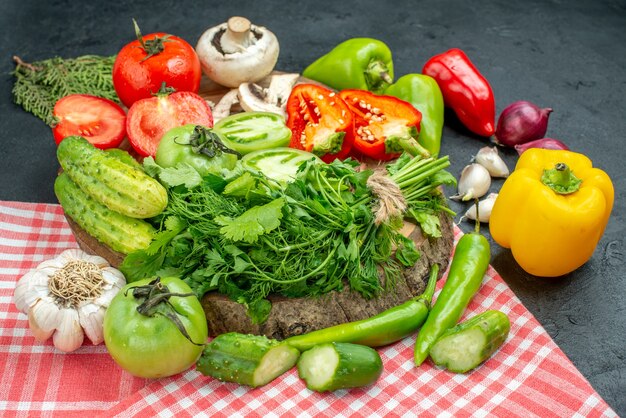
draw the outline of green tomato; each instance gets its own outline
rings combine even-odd
[[[222,135],[227,146],[243,155],[256,151],[288,146],[292,136],[292,131],[286,126],[285,119],[280,115],[267,112],[244,112],[231,115],[218,121],[214,126],[214,130]]]
[[[177,277],[160,278],[160,284],[152,285],[151,279],[144,279],[126,285],[113,299],[105,314],[103,327],[105,344],[111,356],[122,368],[136,376],[146,378],[158,378],[181,373],[194,365],[200,355],[208,337],[207,322],[202,306],[187,284]],[[171,296],[167,299],[170,303],[162,302],[154,306],[144,302],[148,301],[147,292],[151,291],[153,296],[166,290],[173,293],[190,294],[189,296]],[[191,340],[189,341],[167,314],[173,314],[178,318]],[[138,309],[148,309],[141,313]]]
[[[287,147],[280,147],[276,148],[256,151],[245,155],[242,159],[242,165],[246,168],[260,171],[267,177],[282,183],[287,183],[293,181],[297,177],[297,173],[300,167],[304,162],[313,160],[316,163],[323,163],[321,159],[315,155],[306,151]]]
[[[238,158],[237,154],[224,145],[223,137],[215,131],[198,125],[188,124],[183,126],[172,128],[160,140],[155,157],[156,163],[162,167],[175,167],[181,163],[187,163],[197,170],[201,176],[212,174],[219,175],[222,169],[232,170],[235,166]]]

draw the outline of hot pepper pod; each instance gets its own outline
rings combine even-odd
[[[434,156],[438,155],[440,148],[444,119],[444,102],[441,90],[435,79],[429,76],[421,74],[407,74],[398,79],[395,83],[387,87],[384,94],[396,97],[412,104],[422,115],[418,142]]]
[[[327,343],[352,343],[364,345],[371,347],[381,347],[399,341],[417,330],[424,322],[428,316],[431,302],[439,275],[439,265],[434,264],[431,268],[426,288],[423,294],[369,318],[338,325],[287,338],[285,342],[303,352],[317,345]]]
[[[494,205],[490,220],[490,231],[494,240],[503,247],[510,248],[517,263],[528,273],[542,277],[557,277],[572,272],[590,259],[605,229],[613,206],[614,192],[612,182],[605,172],[592,166],[591,160],[582,154],[561,150],[530,149],[522,154],[513,173],[505,182]]]
[[[469,130],[478,135],[486,137],[492,136],[495,131],[495,100],[490,84],[474,65],[462,50],[454,48],[446,52],[435,56],[428,60],[422,69],[422,73],[433,77],[438,83],[443,95],[445,105],[453,109],[459,119]]]
[[[343,42],[308,66],[303,72],[304,77],[317,81],[337,90],[350,89],[360,89],[367,90],[377,93],[382,93],[387,86],[393,82],[393,66],[391,50],[381,41],[370,38],[353,38]]]

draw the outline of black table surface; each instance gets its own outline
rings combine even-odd
[[[455,1],[353,1],[322,0],[302,2],[270,1],[145,1],[89,2],[17,0],[0,1],[0,171],[1,175],[0,200],[56,203],[52,186],[58,167],[52,134],[46,125],[14,104],[11,97],[13,54],[31,62],[55,56],[72,57],[88,54],[113,55],[134,36],[130,18],[136,18],[144,33],[160,31],[178,35],[194,45],[203,31],[236,15],[245,16],[255,23],[267,27],[277,35],[281,49],[277,69],[300,73],[305,66],[343,40],[354,37],[374,37],[387,43],[392,51],[397,76],[420,71],[427,59],[452,47],[462,48],[492,85],[496,100],[497,114],[515,100],[527,100],[552,109],[547,136],[563,140],[573,150],[587,155],[613,179],[616,200],[608,226],[591,260],[576,271],[562,278],[546,279],[529,276],[516,263],[509,251],[492,242],[492,265],[602,397],[620,415],[626,415],[626,279],[625,217],[626,66],[626,0],[554,1],[529,0],[522,2],[506,0],[487,2]],[[475,153],[489,141],[471,134],[459,124],[454,114],[447,111],[441,153],[450,155],[453,173],[457,176]],[[511,170],[517,159],[517,153],[507,148],[502,153]],[[492,183],[492,192],[501,188],[502,179]],[[466,231],[473,226],[461,221],[460,227]],[[466,208],[452,203],[459,214]]]

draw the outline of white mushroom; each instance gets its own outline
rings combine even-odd
[[[217,83],[229,87],[237,87],[242,83],[258,81],[269,75],[273,70],[279,56],[279,45],[276,36],[270,31],[264,27],[252,25],[248,19],[241,17],[231,17],[228,21],[205,31],[199,40],[196,49],[205,75]]]
[[[254,83],[244,83],[239,86],[238,91],[239,101],[242,108],[246,111],[262,111],[280,114],[281,116],[286,117],[286,103],[293,87],[298,79],[299,74],[277,74],[269,77],[269,86],[265,88],[258,84]]]

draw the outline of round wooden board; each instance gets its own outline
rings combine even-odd
[[[440,217],[442,233],[442,237],[437,239],[428,239],[423,236],[419,227],[406,222],[403,233],[414,241],[422,256],[413,267],[405,270],[403,278],[396,283],[395,287],[376,298],[367,300],[354,291],[331,292],[323,296],[314,298],[287,298],[276,295],[270,295],[272,307],[268,320],[262,324],[253,324],[247,314],[244,306],[220,294],[213,292],[206,294],[201,301],[205,311],[210,335],[214,336],[227,332],[235,332],[265,335],[271,338],[281,339],[338,324],[366,318],[397,305],[423,292],[431,266],[436,263],[440,265],[440,276],[447,267],[452,250],[454,235],[452,219],[449,215],[442,213]],[[79,246],[86,252],[104,257],[113,266],[118,267],[124,258],[123,254],[112,250],[88,234],[70,218],[66,217]],[[215,84],[204,77],[199,94],[214,104],[231,89]],[[299,82],[310,82],[301,77]],[[234,107],[233,112],[242,110]]]

